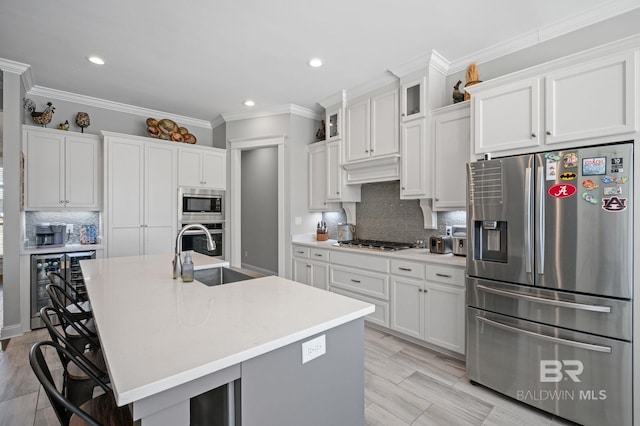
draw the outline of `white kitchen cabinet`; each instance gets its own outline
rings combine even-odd
[[[541,130],[540,101],[541,85],[540,78],[533,78],[484,91],[474,92],[471,99],[474,119],[475,154],[489,153],[521,148],[538,147],[543,139],[540,134]]]
[[[394,89],[354,102],[346,107],[346,137],[344,143],[344,158],[346,163],[391,155],[399,153],[399,114],[398,89]]]
[[[328,251],[314,248],[310,249],[306,247],[298,246],[293,246],[293,271],[294,281],[325,290],[329,288],[329,276]]]
[[[421,76],[419,77],[402,83],[401,89],[402,91],[401,121],[404,123],[416,119],[426,117],[426,92],[427,76]]]
[[[178,181],[178,186],[226,190],[226,151],[221,149],[204,147],[202,148],[189,148],[181,146],[179,150]]]
[[[343,130],[343,121],[342,117],[343,113],[343,109],[341,105],[337,105],[329,108],[327,108],[325,116],[326,116],[325,125],[325,135],[327,141],[333,141],[341,138]]]
[[[23,131],[23,150],[25,157],[25,210],[80,210],[93,211],[100,210],[101,202],[101,178],[100,174],[101,142],[98,136],[73,133],[55,130],[24,126]]]
[[[545,75],[545,144],[553,144],[573,140],[593,138],[626,133],[635,131],[637,126],[635,108],[635,101],[637,70],[636,52],[627,52],[554,72]]]
[[[400,277],[392,277],[391,282],[391,313],[390,328],[415,338],[420,339],[424,339],[424,332],[423,307],[424,303],[422,295],[424,288],[424,281],[410,278]]]
[[[400,195],[400,199],[409,199],[430,198],[432,193],[432,165],[430,150],[431,145],[426,136],[427,128],[427,119],[420,119],[402,124],[401,162]]]
[[[327,147],[325,142],[318,142],[308,146],[308,168],[309,172],[308,179],[309,211],[327,211]]]
[[[361,202],[361,185],[346,185],[345,171],[341,165],[341,140],[334,140],[326,143],[327,179],[327,189],[326,200],[330,202]]]
[[[170,143],[156,141],[148,142],[141,138],[105,133],[105,153],[106,210],[105,221],[107,237],[106,241],[108,257],[163,253],[173,253],[177,228],[177,148]]]
[[[522,152],[522,148],[554,149],[553,144],[599,138],[632,133],[637,129],[636,104],[635,99],[638,52],[626,52],[561,68],[532,77],[502,85],[492,84],[485,88],[481,85],[472,90],[473,133],[475,154],[494,153],[506,155],[516,152]]]
[[[465,291],[464,287],[458,287],[430,282],[426,282],[423,293],[424,300],[424,340],[426,341],[461,354],[465,354]]]
[[[455,209],[464,209],[466,205],[466,163],[471,160],[470,117],[470,104],[466,102],[433,111],[433,130],[434,152],[433,163],[434,195],[434,209],[438,210]]]

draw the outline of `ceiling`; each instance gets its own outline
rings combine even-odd
[[[450,0],[446,1],[410,0],[326,0],[317,2],[294,0],[191,0],[182,2],[166,0],[112,0],[105,3],[71,0],[1,0],[0,5],[0,57],[30,65],[34,85],[209,121],[216,119],[220,114],[246,111],[245,99],[255,100],[257,110],[292,104],[319,111],[318,101],[366,82],[380,78],[389,70],[426,55],[434,49],[450,62],[473,60],[473,54],[525,35],[539,35],[541,29],[579,23],[587,24],[640,7],[639,0],[540,0],[525,2],[509,0]],[[107,63],[100,67],[87,61],[89,55],[100,55]],[[323,58],[324,66],[312,69],[306,62],[313,57]]]

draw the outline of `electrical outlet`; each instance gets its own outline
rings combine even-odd
[[[302,218],[299,216],[295,216],[295,225],[301,225],[302,223]]]
[[[446,231],[446,235],[448,236],[451,236],[452,234],[452,226],[447,226],[445,227]]]
[[[302,365],[326,353],[326,339],[325,335],[321,335],[311,340],[302,343]]]

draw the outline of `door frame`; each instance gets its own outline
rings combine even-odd
[[[285,135],[247,138],[228,140],[230,155],[230,179],[228,203],[230,220],[229,229],[229,238],[226,238],[229,256],[229,261],[232,267],[241,267],[242,256],[241,235],[241,168],[241,151],[275,146],[278,150],[278,199],[277,203],[278,207],[278,275],[282,277],[285,273],[285,175]]]

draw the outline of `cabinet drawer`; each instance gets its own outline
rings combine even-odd
[[[426,279],[430,281],[443,282],[441,283],[451,284],[464,287],[465,283],[465,278],[464,269],[458,268],[439,265],[434,265],[428,264],[426,267]]]
[[[297,257],[300,257],[309,258],[310,251],[310,247],[300,246],[293,246],[293,255]]]
[[[425,279],[425,263],[407,261],[405,260],[391,260],[391,274],[405,276],[420,279]]]
[[[375,307],[375,311],[365,317],[365,320],[378,325],[389,328],[389,303],[355,293],[339,288],[332,287],[331,291],[338,294],[360,300],[364,302],[373,304]]]
[[[331,256],[331,263],[349,266],[356,265],[361,268],[372,271],[387,273],[389,272],[389,261],[387,258],[372,254],[349,253],[341,251],[334,251]]]
[[[309,253],[309,257],[312,259],[317,260],[329,262],[329,250],[324,249],[312,248],[311,248]]]
[[[338,287],[365,295],[375,297],[389,301],[389,280],[387,275],[344,267],[339,267],[331,266],[331,277],[330,282],[332,287]]]

